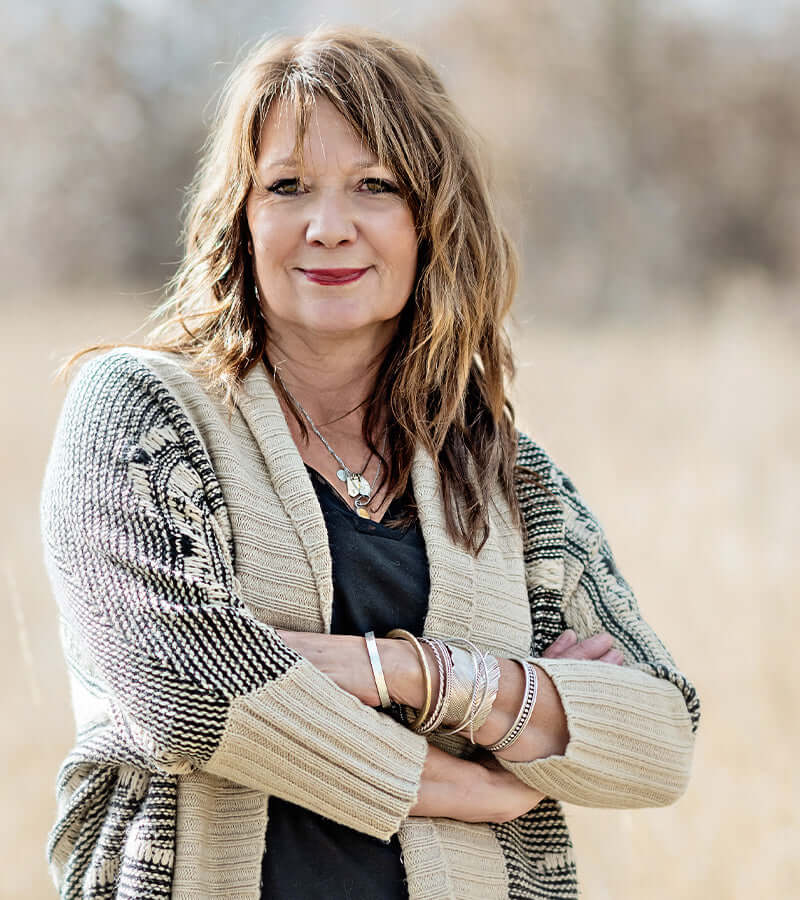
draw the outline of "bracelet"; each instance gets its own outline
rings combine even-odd
[[[420,642],[430,646],[436,659],[439,678],[439,688],[435,705],[429,719],[414,729],[418,734],[426,734],[436,730],[441,724],[447,711],[453,684],[453,663],[447,647],[442,641],[436,638],[422,638]]]
[[[380,659],[374,631],[368,631],[364,635],[367,650],[380,700],[381,707],[384,709],[390,708],[392,704]]]
[[[499,663],[496,657],[487,653],[484,657],[487,673],[487,690],[483,701],[475,715],[471,727],[471,739],[474,744],[474,739],[472,736],[472,728],[476,731],[480,730],[487,720],[492,710],[498,692],[501,673]]]
[[[487,700],[489,693],[489,666],[488,662],[491,658],[497,666],[496,659],[487,653],[483,655],[473,644],[473,649],[482,667],[483,675],[482,686],[483,690],[479,701],[477,701],[477,683],[475,693],[476,701],[471,711],[472,713],[468,723],[469,731],[469,738],[471,743],[475,743],[474,733],[476,721],[480,715],[484,722],[491,711],[496,691],[490,699],[487,710]]]
[[[525,689],[521,706],[514,723],[506,734],[496,743],[486,746],[487,751],[495,752],[507,748],[520,736],[532,717],[534,707],[536,702],[538,690],[538,675],[533,664],[524,659],[518,658],[512,658],[517,662],[521,664],[525,673]]]
[[[430,708],[432,697],[431,675],[426,656],[422,647],[417,638],[405,629],[396,628],[387,633],[386,637],[391,638],[400,638],[411,643],[417,653],[422,668],[425,697],[423,705],[415,719],[409,721],[409,726],[413,729],[424,721]]]
[[[477,692],[479,688],[480,674],[478,659],[481,654],[477,655],[471,651],[467,652],[457,646],[457,639],[448,639],[453,658],[454,698],[447,712],[446,720],[449,726],[447,730],[441,729],[439,733],[445,735],[455,734],[466,727],[473,717]],[[472,676],[468,675],[466,670],[469,662],[472,668]]]
[[[453,734],[469,728],[469,740],[475,744],[475,731],[480,729],[489,717],[496,698],[499,685],[500,669],[496,657],[488,653],[482,653],[476,645],[467,639],[457,638],[448,638],[451,644],[465,646],[471,655],[474,677],[466,715],[462,716],[454,727],[447,731],[439,731],[444,734]],[[463,650],[453,645],[454,661],[461,657],[463,669],[466,655]],[[449,721],[451,725],[456,717],[454,714]],[[477,696],[480,688],[480,697]]]

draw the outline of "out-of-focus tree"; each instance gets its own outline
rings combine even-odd
[[[462,0],[432,8],[401,24],[390,19],[376,24],[418,42],[440,68],[444,79],[485,141],[499,201],[524,257],[523,301],[543,312],[582,320],[611,313],[635,318],[682,304],[715,304],[721,286],[744,275],[775,297],[792,298],[800,271],[800,43],[796,39],[800,17],[786,2],[780,26],[751,28],[745,19],[701,19],[648,0],[572,0],[568,5],[551,0]],[[6,139],[0,160],[1,222],[0,262],[17,283],[54,288],[89,282],[159,286],[172,272],[178,253],[179,212],[213,107],[208,100],[229,73],[240,44],[278,26],[290,30],[300,7],[243,0],[226,8],[209,0],[75,0],[14,13],[0,38],[5,74],[0,83],[0,122]]]
[[[5,74],[0,83],[0,121],[7,138],[0,173],[0,188],[5,199],[0,217],[6,241],[0,243],[0,263],[17,274],[15,280],[52,287],[80,284],[160,284],[172,273],[178,254],[179,212],[202,145],[213,104],[210,99],[230,72],[240,44],[260,37],[270,26],[270,17],[286,22],[285,0],[272,0],[268,10],[253,0],[243,0],[227,8],[205,0],[73,0],[19,11],[0,38]]]
[[[800,48],[800,16],[785,15],[784,27],[753,31],[740,22],[728,24],[661,15],[656,5],[638,0],[609,0],[605,3],[503,0],[487,4],[469,0],[432,29],[438,35],[447,35],[445,72],[472,120],[482,129],[494,165],[495,183],[525,259],[527,294],[537,308],[581,318],[612,312],[641,317],[663,303],[715,303],[721,283],[744,276],[784,299],[792,298],[800,270]]]

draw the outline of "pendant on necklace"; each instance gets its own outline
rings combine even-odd
[[[359,517],[367,519],[371,519],[370,510],[368,506],[368,498],[360,496],[354,500],[354,508]]]
[[[346,480],[348,493],[351,498],[362,496],[369,498],[371,491],[371,487],[368,481],[360,474],[351,472],[347,476]]]

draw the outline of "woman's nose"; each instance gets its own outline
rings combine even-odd
[[[356,239],[357,231],[350,206],[345,198],[332,193],[320,192],[311,208],[306,230],[306,239],[308,243],[329,247],[333,247],[352,242]]]

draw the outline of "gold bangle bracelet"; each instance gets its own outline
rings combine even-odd
[[[386,638],[397,638],[405,640],[412,644],[418,656],[422,670],[423,676],[423,683],[425,694],[424,702],[415,719],[409,722],[409,726],[413,729],[415,725],[424,721],[428,714],[432,699],[432,682],[431,675],[426,656],[420,643],[414,635],[404,629],[396,628],[387,633]]]

